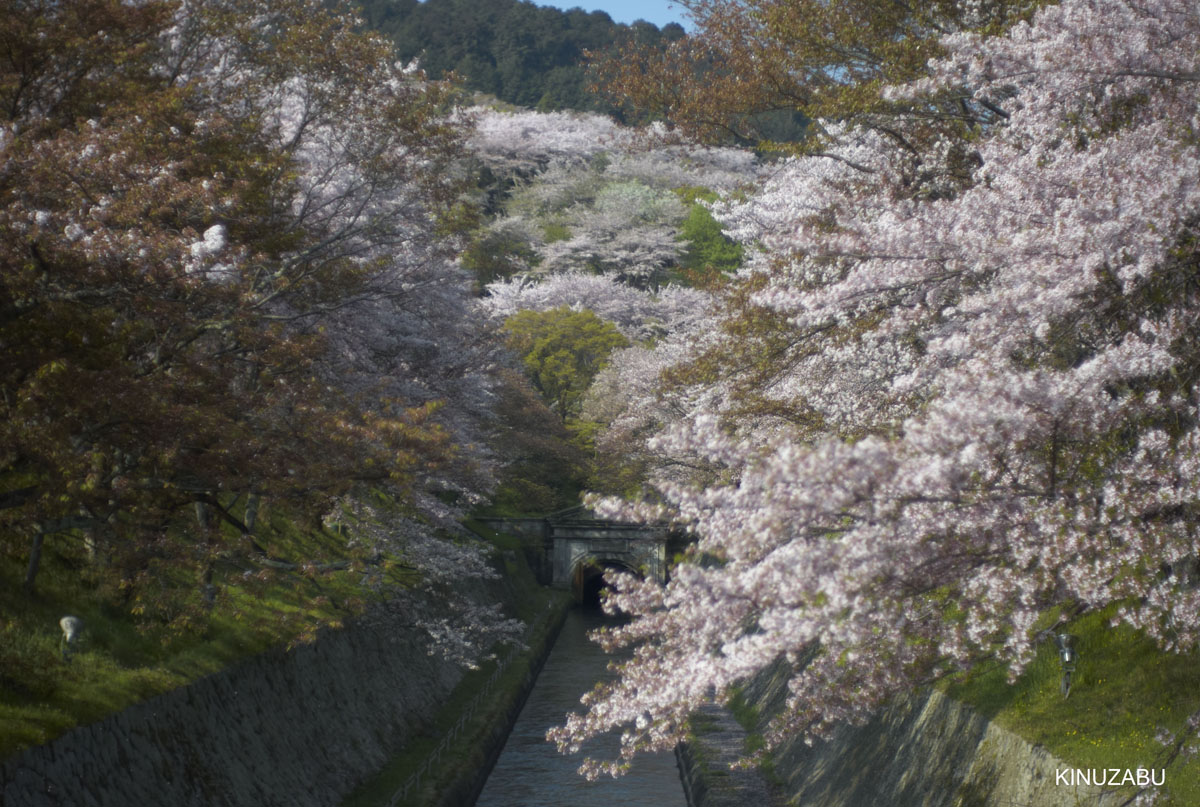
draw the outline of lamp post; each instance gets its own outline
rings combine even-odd
[[[72,655],[79,642],[79,635],[83,627],[83,619],[68,614],[60,619],[59,624],[63,632],[63,636],[59,643],[63,661],[69,663]]]
[[[1077,652],[1075,646],[1077,639],[1075,635],[1067,633],[1056,634],[1056,641],[1058,648],[1062,670],[1061,690],[1064,698],[1068,697],[1072,682],[1072,675],[1076,668]]]

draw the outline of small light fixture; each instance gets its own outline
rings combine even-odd
[[[72,655],[79,643],[79,635],[83,628],[83,619],[72,615],[66,615],[60,619],[59,624],[63,632],[60,647],[63,661],[69,663]]]
[[[1062,669],[1062,675],[1061,690],[1064,697],[1069,697],[1072,681],[1072,675],[1075,670],[1078,654],[1076,648],[1077,636],[1067,633],[1056,634],[1056,638]]]

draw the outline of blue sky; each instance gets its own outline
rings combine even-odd
[[[661,27],[670,22],[677,22],[688,28],[684,20],[684,9],[677,4],[664,0],[575,0],[560,0],[560,2],[548,3],[541,0],[533,0],[539,5],[551,5],[565,10],[578,7],[590,12],[598,10],[606,12],[616,22],[631,23],[638,19],[642,19]]]

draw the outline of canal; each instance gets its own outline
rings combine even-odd
[[[615,622],[597,609],[572,608],[475,807],[629,807],[687,807],[674,755],[669,752],[638,757],[629,773],[616,780],[606,776],[590,783],[576,772],[583,755],[611,758],[617,753],[618,735],[605,736],[585,745],[583,754],[569,757],[560,754],[545,738],[546,730],[563,722],[565,713],[580,708],[579,697],[598,682],[613,677],[606,669],[611,657],[587,638],[588,631]]]

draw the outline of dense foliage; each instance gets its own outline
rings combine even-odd
[[[613,726],[624,726],[621,760],[586,768],[616,772],[640,749],[668,748],[685,735],[688,713],[783,655],[794,663],[788,703],[766,740],[827,734],[839,721],[865,721],[888,697],[954,672],[997,661],[1017,675],[1055,622],[1107,607],[1171,651],[1191,651],[1200,640],[1196,482],[1200,460],[1196,223],[1200,208],[1200,15],[1192,2],[1071,0],[1035,12],[1003,3],[908,5],[714,0],[695,3],[705,58],[758,65],[768,73],[730,69],[752,106],[795,79],[797,98],[837,117],[820,122],[820,147],[783,162],[755,196],[717,206],[716,218],[746,249],[747,260],[721,314],[648,352],[616,356],[606,372],[629,381],[629,397],[617,419],[650,436],[658,497],[646,510],[670,513],[700,538],[694,558],[665,586],[624,576],[611,603],[636,617],[605,640],[639,647],[618,681],[589,696],[589,710],[553,733],[565,748]],[[676,63],[648,60],[623,77],[677,90],[681,123],[714,137],[740,121],[722,86],[697,85]],[[1194,741],[1195,720],[1176,742]]]
[[[506,319],[505,326],[511,347],[519,355],[538,389],[554,410],[564,417],[578,413],[582,398],[595,375],[606,365],[613,349],[628,346],[628,340],[612,325],[588,310],[574,311],[564,306],[543,311],[523,310]]]
[[[752,153],[742,150],[647,143],[641,135],[595,114],[518,112],[479,108],[469,111],[475,122],[469,144],[493,186],[490,206],[495,215],[478,230],[461,260],[477,277],[484,295],[478,306],[495,321],[506,321],[509,332],[549,320],[594,325],[588,314],[610,323],[623,338],[608,345],[626,364],[649,350],[648,345],[689,332],[696,323],[705,322],[714,297],[702,287],[740,266],[743,251],[722,233],[709,208],[720,198],[753,181],[763,169]],[[549,389],[544,357],[534,357],[530,339],[518,344],[536,385],[546,393],[588,459],[587,487],[614,492],[635,490],[644,476],[639,445],[616,421],[631,389],[627,373],[611,371],[591,357],[590,340],[582,334],[556,342],[555,390],[569,390],[565,398]]]
[[[1200,471],[1200,312],[1195,228],[1200,216],[1200,13],[1184,0],[1067,0],[1058,5],[990,0],[912,5],[851,0],[686,0],[698,32],[663,49],[654,37],[602,64],[612,92],[667,120],[647,140],[598,115],[454,109],[450,88],[396,62],[381,40],[356,33],[363,22],[314,0],[156,2],[7,0],[0,69],[0,547],[27,562],[31,594],[44,541],[72,541],[81,562],[146,613],[195,614],[216,598],[214,568],[283,569],[254,536],[255,508],[269,498],[326,523],[352,547],[365,584],[376,585],[385,553],[445,590],[460,570],[487,573],[477,554],[429,533],[484,496],[507,460],[500,506],[549,509],[575,494],[589,453],[596,488],[650,491],[639,503],[607,502],[613,512],[672,516],[699,540],[667,585],[620,576],[610,603],[635,617],[604,641],[638,646],[632,661],[554,736],[566,747],[623,726],[622,758],[585,769],[618,772],[638,750],[668,748],[684,735],[689,713],[782,656],[793,663],[789,701],[766,740],[825,735],[839,722],[864,720],[892,695],[988,663],[1019,674],[1049,631],[1087,612],[1108,613],[1175,652],[1200,645],[1196,479]],[[530,34],[521,25],[595,15],[433,0],[369,10],[376,25],[407,16],[504,51],[444,48],[448,67],[520,90],[522,103],[558,106],[554,89],[528,90],[545,40],[575,59],[561,28]],[[450,652],[464,659],[507,628],[488,613],[433,607],[412,603]],[[765,168],[746,151],[681,144],[680,132],[718,142],[772,140],[767,113],[810,119],[809,138]],[[156,608],[154,597],[183,596],[188,608]],[[395,499],[351,495],[369,483]],[[495,215],[479,225],[472,203]],[[494,324],[516,354],[500,351]]]
[[[895,125],[912,110],[883,96],[879,89],[917,79],[926,73],[928,61],[942,53],[942,35],[968,29],[996,33],[1041,5],[1037,0],[986,0],[979,2],[936,0],[916,4],[870,0],[795,0],[679,0],[695,22],[694,33],[655,50],[628,43],[595,59],[602,90],[611,102],[642,118],[667,119],[686,133],[706,140],[778,145],[792,150],[820,148],[825,121],[853,122],[904,141],[913,135],[910,125]],[[989,101],[964,110],[954,94],[941,98],[927,97],[922,117],[931,123],[973,119],[985,109],[990,114],[1003,114]]]

